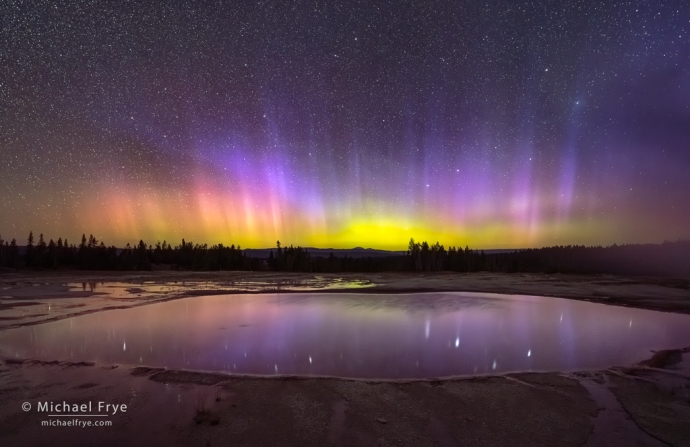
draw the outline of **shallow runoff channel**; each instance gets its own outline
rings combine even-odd
[[[102,364],[125,364],[254,375],[288,375],[383,379],[429,378],[515,371],[584,370],[632,364],[649,357],[652,350],[690,347],[690,316],[547,297],[477,293],[444,292],[413,294],[358,294],[312,293],[232,295],[193,297],[126,309],[106,311],[0,332],[0,356],[7,358],[72,361],[92,361]]]

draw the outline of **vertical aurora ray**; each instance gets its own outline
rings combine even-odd
[[[247,247],[271,247],[276,243],[343,248],[357,246],[404,249],[410,238],[478,248],[506,248],[550,245],[655,242],[690,237],[689,128],[690,74],[687,2],[567,5],[536,1],[519,7],[505,0],[480,4],[418,2],[400,10],[393,3],[341,5],[297,1],[289,11],[276,4],[210,6],[192,1],[185,8],[175,3],[114,5],[110,10],[82,7],[81,2],[64,2],[60,16],[39,5],[2,5],[8,25],[0,31],[7,41],[0,80],[0,236],[23,241],[30,230],[75,241],[84,233],[93,233],[109,244],[123,245],[137,240],[237,244]]]

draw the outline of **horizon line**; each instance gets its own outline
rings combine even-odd
[[[465,243],[465,247],[473,251],[506,252],[525,250],[531,250],[558,247],[599,247],[606,248],[616,246],[643,245],[661,245],[671,243],[675,243],[690,242],[690,239],[680,238],[673,241],[665,240],[661,242],[639,242],[613,243],[605,245],[601,244],[593,244],[589,245],[573,243],[565,244],[509,248],[484,248],[478,247],[474,248]],[[348,248],[343,248],[306,246],[290,244],[291,245],[281,245],[281,249],[285,249],[289,247],[297,248],[301,248],[305,250],[338,251],[371,251],[397,253],[406,253],[410,249],[391,250],[393,249],[366,247],[359,246]],[[195,243],[194,247],[206,245],[209,249],[215,246],[221,245],[225,248],[234,247],[242,251],[263,251],[276,250],[278,246],[272,247],[252,248],[242,247],[238,244],[233,244],[227,245],[223,243],[210,244],[206,243]],[[107,248],[114,247],[120,250],[126,249],[126,246],[118,246],[114,244],[105,244]],[[440,244],[446,249],[453,247],[463,249],[460,245],[450,245]],[[155,249],[155,245],[145,243],[148,249]],[[17,248],[28,248],[26,244],[21,245],[17,244]],[[68,245],[79,248],[81,244],[75,244],[71,243]],[[130,249],[136,249],[138,244],[131,244]],[[167,244],[174,249],[180,245]],[[3,238],[2,243],[9,242]],[[98,245],[93,247],[98,247],[102,241],[98,241]],[[32,246],[37,247],[37,243]],[[184,241],[188,243],[193,241]]]

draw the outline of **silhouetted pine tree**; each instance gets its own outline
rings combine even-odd
[[[27,241],[26,253],[25,260],[27,267],[33,267],[34,265],[34,238],[33,233],[34,232],[30,231]]]

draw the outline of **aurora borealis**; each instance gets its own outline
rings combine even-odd
[[[404,249],[410,238],[483,248],[509,248],[567,244],[641,243],[690,238],[690,2],[503,1],[203,2],[97,2],[83,1],[27,2],[7,0],[0,7],[0,236],[24,242],[30,230],[76,242],[82,233],[92,233],[109,244],[122,245],[136,240],[240,243],[244,247],[270,247],[277,241],[316,247]]]

